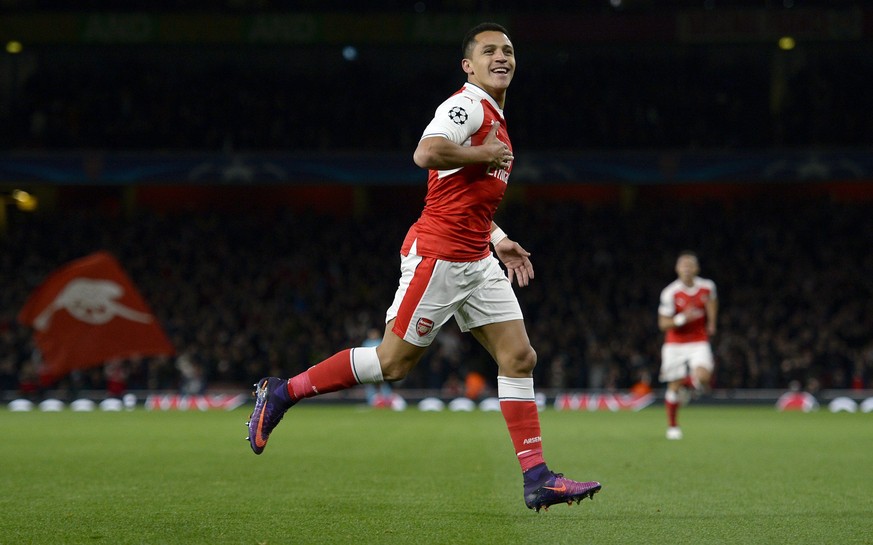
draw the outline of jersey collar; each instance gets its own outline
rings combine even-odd
[[[463,87],[470,92],[486,100],[503,116],[503,111],[492,97],[485,90],[478,86],[470,82],[466,82]]]

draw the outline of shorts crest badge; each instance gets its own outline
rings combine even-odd
[[[419,318],[416,325],[416,330],[417,334],[421,337],[425,336],[430,333],[433,329],[434,323],[432,320],[425,318]]]

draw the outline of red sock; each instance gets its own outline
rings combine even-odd
[[[315,365],[303,372],[288,380],[287,387],[292,400],[296,401],[300,399],[345,389],[358,384],[352,369],[350,356],[351,350],[347,349],[338,353]]]
[[[500,407],[508,428],[513,445],[523,472],[544,463],[542,447],[541,431],[537,407],[535,401],[500,401]]]
[[[679,404],[678,402],[665,401],[665,405],[667,413],[668,421],[668,425],[671,427],[677,427],[677,416]]]

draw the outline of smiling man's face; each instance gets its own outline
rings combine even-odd
[[[462,60],[462,67],[468,75],[468,81],[482,88],[498,101],[502,108],[506,91],[514,75],[516,61],[512,44],[506,35],[498,31],[484,31],[476,35],[474,46],[468,57]]]

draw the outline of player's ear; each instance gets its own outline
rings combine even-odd
[[[473,67],[471,61],[468,59],[464,58],[461,62],[462,68],[463,71],[468,74],[472,74],[473,72]]]

